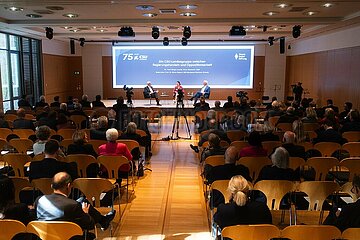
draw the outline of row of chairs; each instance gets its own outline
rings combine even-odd
[[[341,233],[340,230],[333,226],[315,225],[299,225],[289,226],[282,230],[279,230],[276,226],[267,224],[262,224],[258,225],[241,225],[231,226],[227,227],[222,230],[222,238],[229,238],[233,240],[262,240],[277,239],[281,238],[295,240],[307,240],[311,239],[322,240],[331,240],[335,239],[342,240],[356,240],[360,239],[360,228],[350,228]]]

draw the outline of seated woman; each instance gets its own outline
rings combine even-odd
[[[140,144],[138,145],[145,146],[145,141],[140,135],[136,133],[137,127],[137,125],[133,122],[129,122],[129,123],[126,128],[125,133],[124,131],[120,137],[120,139],[127,139],[134,140]],[[141,153],[139,148],[134,148],[131,152],[132,155],[134,160],[138,160],[140,157]]]
[[[37,128],[36,133],[35,133],[38,140],[33,144],[33,151],[34,155],[42,154],[44,151],[46,142],[47,142],[50,136],[51,132],[50,128],[48,126],[44,125]]]
[[[251,132],[248,138],[248,141],[250,145],[249,147],[244,147],[240,152],[240,157],[260,157],[267,156],[267,152],[266,149],[263,148],[261,142],[261,137],[259,132],[255,131]]]
[[[253,201],[250,201],[248,197],[249,189],[250,188],[248,182],[245,178],[240,175],[238,175],[231,178],[229,182],[228,189],[231,195],[230,198],[230,202],[226,204],[220,204],[217,209],[217,211],[214,215],[214,222],[218,224],[221,229],[225,227],[230,226],[242,224],[272,224],[272,219],[271,212],[265,203]]]
[[[98,155],[91,144],[88,144],[88,141],[86,132],[82,130],[77,130],[79,131],[75,131],[72,137],[73,143],[68,146],[67,153],[68,155],[73,154],[86,154],[94,156],[96,159]],[[95,164],[90,164],[87,169],[87,177],[94,178],[96,178],[99,171],[99,167],[98,164],[93,163]]]

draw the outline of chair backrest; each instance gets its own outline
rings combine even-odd
[[[66,152],[68,147],[68,146],[73,143],[73,140],[71,139],[64,139],[60,142],[60,146],[64,148],[65,148]]]
[[[311,157],[313,158],[309,158],[306,162],[306,165],[310,166],[315,169],[316,174],[315,176],[315,180],[318,181],[324,181],[329,170],[334,167],[339,165],[339,161],[336,158],[332,157]]]
[[[25,139],[19,138],[20,139],[14,138],[9,141],[10,145],[16,149],[19,153],[23,153],[26,154],[28,150],[31,150],[33,146],[33,142],[29,139]]]
[[[360,172],[360,159],[359,157],[357,158],[347,158],[343,159],[340,163],[340,166],[346,167],[349,171],[350,173],[349,177],[349,181],[353,181],[352,180],[355,174],[359,174]]]
[[[74,236],[78,235],[82,236],[83,232],[80,226],[76,224],[71,222],[61,221],[31,221],[27,226],[27,232],[32,233],[38,236],[43,240],[67,240]]]
[[[274,117],[269,117],[268,121],[271,127],[274,128],[275,128],[276,124],[277,123],[279,118],[281,117],[279,116],[272,116]]]
[[[69,162],[75,162],[77,165],[78,173],[79,177],[89,177],[85,174],[87,173],[87,168],[89,165],[94,163],[97,164],[99,163],[97,159],[94,156],[85,154],[71,154],[66,156],[66,161]]]
[[[306,149],[304,150],[307,151],[311,149],[313,149],[313,144],[310,142],[300,142],[302,143],[298,143],[296,144],[302,146]]]
[[[107,141],[105,140],[98,140],[92,139],[94,140],[89,140],[89,141],[88,143],[92,145],[94,150],[97,152],[99,147],[100,146],[104,144],[106,144]]]
[[[342,239],[351,240],[359,240],[360,238],[360,228],[349,228],[345,230],[342,234]]]
[[[282,230],[281,233],[281,237],[286,238],[288,238],[292,240],[308,240],[312,239],[321,240],[328,240],[337,239],[341,237],[341,233],[339,229],[334,226],[326,225],[292,225],[294,226],[289,226]]]
[[[347,151],[350,155],[350,157],[360,157],[360,142],[348,142],[350,143],[345,143],[342,147],[343,150]]]
[[[15,114],[6,114],[5,113],[4,120],[9,121],[15,121],[13,120],[17,119],[17,115]]]
[[[264,166],[272,164],[271,160],[269,158],[265,157],[242,157],[237,161],[237,165],[241,164],[245,166],[249,169],[250,176],[254,182],[257,179],[259,174],[261,170]]]
[[[63,139],[72,139],[72,137],[74,133],[77,130],[75,129],[59,129],[57,132],[57,134],[63,137]]]
[[[100,107],[102,108],[94,108],[95,111],[97,116],[99,117],[102,116],[108,116],[108,114],[109,110],[106,108]]]
[[[343,138],[347,139],[348,142],[356,142],[360,141],[360,131],[350,131],[348,132],[344,132],[342,135]]]
[[[230,146],[235,146],[238,150],[239,152],[242,148],[250,146],[248,142],[242,141],[234,141],[232,142],[231,142]]]
[[[242,140],[247,136],[247,132],[246,132],[242,130],[228,130],[226,133],[228,138],[229,138],[231,142],[237,141],[241,141]]]
[[[216,190],[218,191],[224,196],[225,202],[226,203],[230,202],[229,201],[230,194],[227,190],[229,182],[229,180],[215,180],[211,185],[211,192],[212,190]]]
[[[33,179],[31,182],[32,186],[36,189],[40,190],[44,195],[48,195],[53,193],[53,189],[51,188],[52,178],[41,178],[37,179]]]
[[[13,134],[12,130],[8,128],[0,128],[0,138],[6,140],[8,135]]]
[[[0,240],[8,240],[13,238],[16,234],[26,232],[26,226],[21,222],[16,220],[6,219],[1,219],[0,222],[0,230],[1,228]]]
[[[195,113],[195,116],[199,117],[200,120],[205,120],[207,116],[207,111],[199,111]]]
[[[268,155],[272,153],[274,149],[281,146],[282,145],[281,141],[263,141],[262,144],[263,148],[267,150]]]
[[[225,163],[224,155],[212,155],[214,156],[210,156],[205,159],[205,165],[207,164],[214,167],[215,166],[224,165]]]
[[[284,132],[288,131],[292,131],[293,130],[292,123],[278,123],[276,126],[277,130],[280,130]]]
[[[339,186],[337,183],[328,181],[308,181],[300,183],[299,187],[299,191],[303,192],[308,195],[309,199],[309,210],[321,211],[323,203],[327,197],[336,191],[339,190]]]
[[[87,117],[86,117],[82,115],[71,115],[70,118],[70,120],[74,122],[77,128],[77,129],[81,129],[82,123],[84,121],[86,122],[87,121]]]
[[[279,210],[280,206],[281,199],[288,193],[293,191],[295,187],[293,182],[285,180],[264,180],[257,182],[254,187],[254,189],[259,190],[264,193],[267,199],[267,204],[270,210]]]
[[[103,165],[104,165],[108,172],[110,178],[118,179],[119,177],[118,170],[121,166],[126,165],[130,170],[130,164],[128,160],[125,156],[106,156],[102,155],[97,158],[99,162]]]
[[[349,194],[352,198],[354,203],[357,199],[357,197],[351,190],[353,187],[352,182],[349,182],[345,183],[345,184],[341,186],[341,192]]]
[[[13,129],[13,133],[17,135],[21,138],[24,139],[28,139],[30,135],[34,135],[36,133],[31,129]]]
[[[15,176],[18,177],[25,177],[24,170],[24,166],[26,163],[31,161],[31,157],[25,154],[17,153],[9,153],[3,156],[3,161],[9,163],[7,164],[11,165],[14,171]]]
[[[329,142],[319,142],[314,145],[314,149],[320,151],[323,157],[331,157],[332,154],[336,151],[341,149],[341,145],[339,143]]]
[[[268,224],[260,224],[258,225],[241,225],[229,226],[224,228],[221,233],[223,238],[224,237],[229,238],[233,240],[268,240],[274,238],[279,238],[280,236],[280,231],[276,226]]]
[[[146,137],[147,135],[145,131],[140,129],[136,129],[136,133],[140,135],[142,137]]]
[[[294,170],[295,170],[300,167],[306,164],[305,160],[303,158],[297,157],[290,157],[289,160],[289,168],[293,169]]]
[[[303,123],[303,127],[304,131],[313,131],[317,130],[320,126],[318,123]]]
[[[74,180],[73,184],[74,188],[76,188],[80,190],[86,197],[90,201],[91,199],[95,200],[93,207],[100,207],[100,197],[101,193],[109,191],[113,189],[113,185],[112,184],[108,179],[100,178],[79,178],[75,180]]]
[[[126,145],[130,152],[135,148],[139,148],[140,146],[138,142],[134,140],[128,139],[120,139],[122,140],[117,140],[118,143],[122,143]]]

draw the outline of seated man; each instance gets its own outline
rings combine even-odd
[[[208,81],[206,80],[203,81],[203,86],[200,90],[196,92],[190,100],[191,100],[195,99],[194,104],[195,105],[199,97],[204,96],[204,98],[209,98],[210,94],[210,87],[208,85]]]
[[[96,222],[101,225],[102,230],[106,230],[115,216],[116,212],[115,210],[111,211],[106,215],[101,215],[95,208],[90,205],[86,199],[81,198],[76,201],[72,199],[68,198],[71,192],[72,186],[72,180],[69,174],[65,172],[58,172],[53,178],[51,186],[54,191],[53,194],[48,195],[44,195],[36,199],[34,206],[36,210],[37,219],[41,221],[69,221],[78,224],[82,229],[87,230],[94,229]]]
[[[205,148],[201,155],[201,162],[203,162],[207,157],[217,155],[222,155],[225,153],[226,149],[227,148],[222,148],[220,145],[221,139],[216,134],[212,133],[210,133],[208,139],[209,144],[208,147]]]
[[[158,90],[155,90],[152,86],[150,81],[147,81],[147,85],[144,89],[144,97],[147,98],[155,98],[156,101],[158,106],[161,106],[158,96]]]
[[[108,128],[108,120],[106,116],[102,116],[100,117],[99,117],[97,122],[98,124],[98,128],[96,129],[91,129],[90,132],[90,139],[102,140],[106,140],[106,132]]]
[[[19,108],[17,112],[17,120],[16,118],[13,122],[13,128],[16,129],[30,129],[35,130],[35,127],[32,121],[27,119],[25,119],[26,112],[25,109],[21,108]]]
[[[305,149],[304,147],[299,145],[295,145],[295,140],[296,136],[294,132],[288,131],[287,131],[284,133],[283,140],[282,148],[283,146],[288,152],[290,157],[299,157],[305,159]]]
[[[106,108],[105,104],[101,101],[101,95],[96,95],[95,97],[95,101],[92,102],[92,108]]]
[[[317,137],[313,139],[313,144],[315,144],[321,142],[331,142],[338,143],[341,145],[347,142],[347,140],[343,138],[339,132],[334,129],[334,122],[330,120],[325,120],[324,125],[324,131],[319,132]]]

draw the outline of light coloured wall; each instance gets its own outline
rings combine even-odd
[[[54,39],[51,40],[47,39],[42,39],[42,50],[43,54],[55,55],[62,56],[81,56],[81,52],[82,48],[76,40],[75,42],[75,55],[70,54],[70,41],[67,42],[61,41]]]

